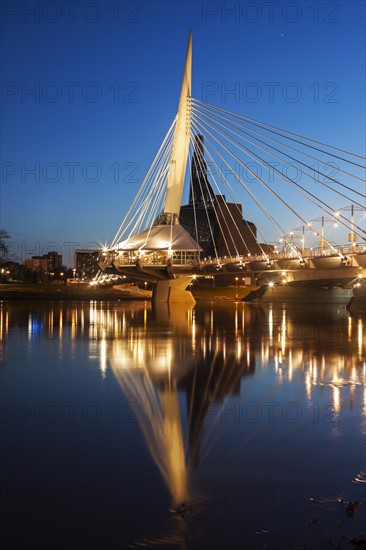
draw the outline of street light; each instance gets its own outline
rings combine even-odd
[[[350,211],[351,213],[351,221],[350,223],[351,227],[351,231],[348,235],[348,241],[353,245],[351,246],[356,246],[357,242],[357,234],[355,231],[355,211],[361,211],[365,212],[366,210],[364,207],[360,206],[356,206],[352,204],[352,205],[345,206],[337,209],[337,210],[334,215],[338,217],[339,216],[341,211]]]
[[[297,254],[297,249],[299,248],[297,244],[294,240],[295,239],[293,238],[298,236],[294,234],[294,230],[292,230],[287,234],[283,235],[279,240],[279,244],[283,244],[282,249],[282,253],[285,254],[287,253],[287,246],[289,246],[291,253],[291,257],[293,253]],[[275,253],[278,254],[278,250],[275,250]]]
[[[325,238],[325,222],[329,222],[333,223],[334,227],[338,226],[336,219],[332,218],[328,218],[324,216],[318,218],[314,218],[309,221],[306,226],[301,226],[294,229],[296,230],[302,228],[302,248],[304,253],[305,247],[305,230],[309,230],[313,231],[314,236],[320,236],[321,239],[319,245],[322,250],[327,246],[328,242]],[[321,222],[321,233],[313,229],[313,222]]]
[[[326,218],[323,216],[320,218],[318,218],[310,221],[321,221],[321,239],[320,246],[321,248],[325,248],[326,246],[325,235],[325,231],[324,226],[325,228],[325,222],[332,222],[335,228],[338,225],[335,219],[333,218]]]
[[[303,225],[304,226],[299,226],[291,229],[290,233],[290,241],[291,245],[295,244],[298,247],[297,243],[294,240],[294,238],[299,238],[301,241],[301,254],[304,255],[305,253],[305,230],[308,229],[307,227]],[[302,236],[296,233],[298,231],[302,231]],[[283,242],[283,238],[282,241],[280,238],[280,242]]]
[[[196,282],[196,276],[197,278],[196,274],[193,274],[192,278],[189,285],[190,293],[192,289],[192,285],[195,280]]]

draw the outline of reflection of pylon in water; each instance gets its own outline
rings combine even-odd
[[[110,365],[128,402],[133,404],[133,411],[152,457],[171,495],[174,507],[193,498],[189,481],[191,466],[197,467],[200,462],[202,445],[203,456],[207,456],[209,450],[217,441],[213,440],[212,425],[206,434],[205,420],[211,405],[215,407],[229,396],[238,394],[240,390],[240,380],[243,375],[254,371],[254,358],[245,356],[236,357],[234,350],[210,352],[213,343],[206,340],[203,355],[191,352],[197,345],[192,339],[192,310],[159,306],[154,322],[159,326],[169,330],[170,335],[162,339],[149,336],[143,331],[140,338],[137,331],[132,341],[115,342],[108,355]],[[187,422],[183,421],[180,408],[178,388],[186,394]],[[183,428],[186,424],[187,434],[183,434]],[[190,336],[187,340],[187,329]]]
[[[175,503],[182,503],[188,498],[187,489],[187,470],[184,451],[182,431],[177,389],[176,384],[174,384],[174,390],[169,389],[161,391],[161,397],[163,409],[164,427],[166,445],[167,465],[168,474],[170,479],[169,486],[173,498]]]
[[[170,493],[174,504],[178,504],[188,499],[188,478],[182,430],[182,424],[179,406],[177,387],[175,380],[170,385],[166,380],[161,389],[160,384],[155,385],[147,372],[137,372],[121,369],[112,361],[112,368],[128,401],[133,404],[133,412],[136,417],[150,453],[161,474]]]
[[[178,383],[193,368],[194,360],[188,360],[192,353],[189,341],[179,339],[181,333],[185,336],[192,319],[192,310],[179,307],[161,305],[154,316],[154,323],[175,335],[163,339],[147,336],[145,332],[136,333],[133,340],[115,343],[108,356],[110,365],[128,402],[133,404],[133,411],[152,457],[162,476],[171,495],[174,507],[189,499],[188,472],[178,394]]]

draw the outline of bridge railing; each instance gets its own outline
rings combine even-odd
[[[165,266],[169,263],[176,266],[195,266],[199,265],[199,252],[181,250],[175,251],[160,250],[162,251],[150,251],[142,253],[138,251],[122,251],[110,253],[108,254],[109,261],[117,266],[135,266],[137,261],[144,266]]]
[[[320,258],[366,254],[366,243],[337,245],[324,249],[318,248],[307,248],[297,253],[294,251],[274,251],[265,255],[263,254],[239,256],[225,256],[218,259],[217,258],[199,259],[199,252],[182,250],[174,251],[163,250],[147,251],[142,252],[134,250],[125,251],[110,251],[103,255],[105,263],[110,265],[114,262],[116,266],[134,266],[138,260],[142,265],[153,266],[166,266],[168,262],[175,266],[193,266],[193,267],[214,265],[218,266],[232,263],[237,264],[249,264],[252,262],[275,262],[281,260],[296,260]]]
[[[235,256],[226,256],[219,258],[209,258],[201,261],[201,265],[215,265],[220,264],[224,265],[230,263],[239,263],[247,264],[253,262],[274,262],[280,260],[296,260],[317,258],[347,256],[351,255],[366,254],[366,243],[362,243],[355,245],[350,244],[340,245],[336,245],[323,249],[318,247],[314,248],[307,248],[296,253],[295,251],[274,251],[265,255],[264,254]]]

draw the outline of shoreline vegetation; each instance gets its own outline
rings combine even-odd
[[[150,300],[152,296],[152,291],[141,289],[135,286],[127,285],[117,285],[113,287],[98,287],[87,284],[71,285],[48,283],[35,284],[29,283],[13,283],[9,284],[0,284],[0,300],[57,300],[78,301],[93,300],[116,301]],[[196,301],[230,301],[241,300],[257,287],[250,286],[226,287],[222,286],[211,287],[193,284],[191,290],[192,294]]]

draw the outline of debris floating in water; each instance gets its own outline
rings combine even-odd
[[[364,468],[354,477],[353,482],[358,483],[366,483],[366,468]]]

